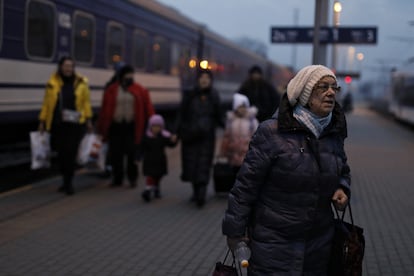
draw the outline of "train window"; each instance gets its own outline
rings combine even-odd
[[[75,60],[80,62],[87,63],[92,63],[93,59],[93,52],[95,41],[95,19],[92,15],[78,11],[74,13],[72,35],[73,42],[72,49],[72,53]]]
[[[107,64],[111,65],[122,60],[124,57],[123,53],[124,51],[124,28],[121,24],[114,22],[109,22],[107,26]]]
[[[153,54],[153,65],[154,71],[161,72],[168,72],[170,61],[169,59],[170,53],[168,41],[164,38],[160,37],[155,37],[154,40],[152,48]]]
[[[5,1],[1,0],[0,1],[0,51],[2,47],[3,33],[3,17],[4,19],[3,14],[3,2]]]
[[[147,62],[147,56],[148,46],[147,48],[148,42],[148,38],[147,34],[141,31],[137,30],[136,30],[134,34],[133,47],[133,56],[134,66],[137,68],[141,69],[145,69]]]
[[[182,48],[178,43],[174,42],[171,45],[171,66],[170,71],[171,75],[175,76],[179,75],[180,71],[180,65],[181,59],[183,55]]]
[[[51,1],[41,0],[29,0],[26,7],[26,28],[25,45],[28,56],[32,58],[51,59],[53,58],[55,50],[56,38],[56,7]]]

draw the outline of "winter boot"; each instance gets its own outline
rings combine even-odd
[[[206,198],[206,194],[207,186],[203,183],[204,184],[199,184],[198,190],[196,203],[199,208],[202,208],[205,204]]]
[[[149,202],[151,201],[151,191],[148,189],[146,189],[142,194],[142,199],[143,197],[144,201]]]

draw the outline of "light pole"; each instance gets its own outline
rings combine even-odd
[[[339,1],[335,1],[333,7],[334,12],[333,21],[333,35],[332,54],[332,59],[331,66],[333,70],[336,70],[337,48],[336,42],[338,39],[338,27],[340,24],[340,13],[342,10],[342,6],[340,2]]]
[[[353,71],[353,68],[355,56],[355,47],[351,46],[349,47],[348,48],[348,69],[349,71]]]
[[[327,65],[326,56],[326,45],[320,45],[320,26],[328,26],[328,13],[329,9],[328,0],[315,0],[315,8],[313,42],[313,51],[312,64],[318,64]]]

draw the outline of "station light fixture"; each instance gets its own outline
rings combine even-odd
[[[200,63],[200,68],[203,69],[208,69],[209,67],[209,62],[206,60],[202,60]]]
[[[344,80],[346,84],[350,84],[352,81],[352,77],[350,76],[345,76]]]
[[[195,59],[191,59],[188,64],[191,69],[192,67],[192,69],[196,67],[197,65],[197,61]]]
[[[335,1],[334,4],[334,12],[339,13],[342,11],[342,6],[340,2],[339,1]]]

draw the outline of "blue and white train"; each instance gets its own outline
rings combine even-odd
[[[113,63],[120,61],[132,64],[136,69],[136,79],[150,90],[151,97],[157,109],[173,109],[177,107],[183,89],[191,85],[194,80],[196,71],[200,65],[214,71],[215,85],[224,101],[229,101],[244,78],[249,67],[254,64],[262,66],[270,80],[277,86],[284,86],[291,75],[288,70],[232,43],[228,40],[216,34],[173,9],[154,1],[145,0],[0,0],[0,127],[9,124],[16,126],[22,123],[35,122],[42,102],[45,83],[56,68],[56,63],[61,56],[71,55],[77,63],[77,71],[89,79],[92,103],[95,109],[99,108],[104,84],[110,79],[113,73]]]

